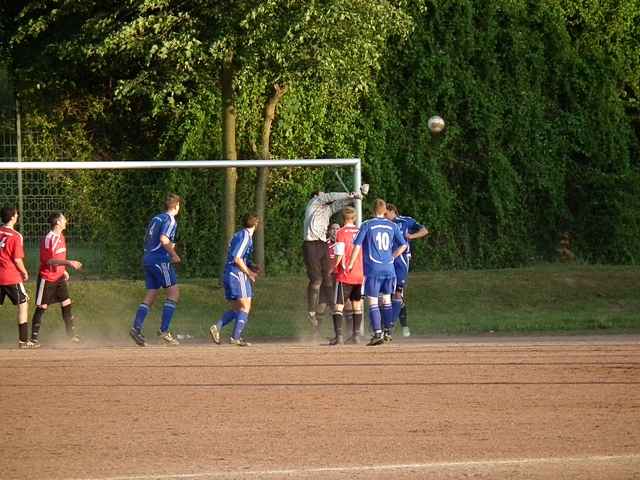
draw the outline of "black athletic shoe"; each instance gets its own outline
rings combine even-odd
[[[329,345],[331,346],[340,345],[344,345],[344,339],[342,335],[337,335],[337,336],[329,340]]]
[[[138,330],[134,328],[132,328],[129,333],[131,338],[133,339],[136,344],[142,347],[146,347],[146,343],[144,335]]]
[[[384,344],[385,343],[389,343],[393,340],[389,330],[385,330],[383,333]]]
[[[375,333],[367,344],[367,346],[374,346],[382,344],[385,342],[383,335],[380,333]]]

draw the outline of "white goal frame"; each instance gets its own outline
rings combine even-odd
[[[20,162],[0,162],[0,171],[10,170],[20,172],[26,170],[97,170],[130,169],[212,168],[247,168],[266,167],[270,168],[289,167],[353,166],[353,191],[359,191],[361,186],[362,161],[358,158],[350,158],[348,159],[294,159],[272,160],[181,160],[155,161],[100,161]],[[362,201],[358,198],[355,202],[357,213],[358,226],[362,220]]]

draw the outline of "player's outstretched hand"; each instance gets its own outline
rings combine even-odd
[[[364,184],[362,184],[360,188],[360,191],[363,196],[365,196],[368,194],[370,185],[366,183]]]
[[[71,260],[68,262],[69,266],[70,266],[76,270],[81,270],[83,265],[82,264],[81,262],[73,260]]]

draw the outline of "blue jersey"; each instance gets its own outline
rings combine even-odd
[[[253,250],[253,245],[252,236],[248,229],[242,229],[234,234],[229,244],[225,268],[225,273],[234,272],[234,273],[241,272],[240,268],[235,264],[235,258],[240,257],[248,267],[252,264],[251,257]]]
[[[160,241],[162,235],[166,236],[173,243],[175,239],[177,224],[175,218],[167,213],[162,213],[153,217],[148,225],[144,241],[144,255],[143,264],[150,265],[170,262],[170,256]]]
[[[400,228],[403,238],[406,239],[408,234],[413,234],[421,230],[424,226],[418,223],[414,218],[407,216],[398,216],[392,221]],[[402,254],[406,259],[410,258],[411,254],[410,249],[410,243],[411,242],[407,241],[407,249]],[[394,248],[398,248],[399,245],[394,245]],[[400,261],[397,258],[396,261]]]
[[[395,276],[393,251],[403,245],[407,243],[398,226],[389,220],[384,218],[377,217],[364,222],[361,226],[360,230],[353,243],[362,246],[364,272],[365,276],[370,276],[385,273],[391,273]]]

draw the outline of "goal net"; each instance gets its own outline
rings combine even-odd
[[[220,161],[24,162],[6,161],[0,161],[0,206],[20,206],[21,216],[17,229],[24,235],[27,266],[31,277],[26,286],[29,294],[33,297],[39,262],[39,240],[50,230],[46,220],[53,211],[63,211],[68,219],[66,235],[69,258],[83,262],[83,271],[71,272],[70,291],[79,328],[99,343],[125,339],[137,306],[145,294],[143,271],[141,265],[143,236],[150,218],[161,211],[165,194],[173,192],[183,196],[184,206],[178,218],[177,250],[183,260],[177,269],[182,296],[171,328],[183,339],[205,340],[210,326],[227,307],[219,280],[226,248],[224,236],[224,168],[237,167],[236,230],[241,229],[240,216],[255,210],[255,182],[257,167],[270,167],[265,218],[265,257],[268,275],[258,279],[252,311],[246,335],[250,337],[303,337],[310,332],[305,320],[307,283],[302,256],[302,228],[305,205],[314,190],[337,191],[356,190],[360,187],[361,164],[359,159],[320,159],[249,161]],[[64,335],[59,312],[54,308],[44,321],[43,335]],[[3,318],[0,341],[14,340],[13,309],[1,308],[0,314]],[[146,323],[150,334],[159,324],[161,305],[155,305]],[[331,333],[330,316],[326,316],[325,326],[327,337]]]

